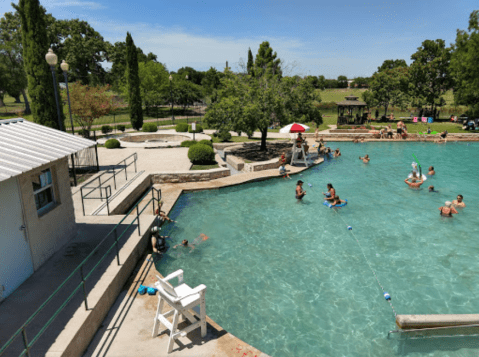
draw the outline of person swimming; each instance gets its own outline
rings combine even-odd
[[[340,199],[338,195],[335,195],[332,202],[331,203],[332,206],[339,205],[346,202],[346,201]]]
[[[433,187],[432,185],[428,187],[429,192],[433,192],[438,193],[439,191],[434,190],[434,185]]]
[[[370,160],[369,156],[368,155],[367,153],[364,157],[359,157],[360,160],[363,160],[363,163],[367,164]]]
[[[189,243],[189,241],[185,239],[180,243],[182,244],[178,244],[173,247],[173,249],[175,249],[180,246],[190,248],[190,254],[195,248],[195,247],[202,243],[204,241],[210,238],[204,234],[200,234],[192,243]]]
[[[428,173],[428,175],[433,176],[431,175],[435,175],[434,167],[432,166],[430,166],[428,170],[429,170]]]

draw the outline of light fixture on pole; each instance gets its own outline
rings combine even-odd
[[[172,121],[174,124],[174,119],[173,106],[173,102],[172,89],[171,85],[172,87],[172,82],[173,78],[171,74],[169,77],[170,85],[170,96],[171,104],[172,108],[171,106]]]
[[[54,53],[51,47],[45,57],[46,60],[51,70],[53,78],[53,82],[55,97],[57,107],[57,111],[59,127],[60,130],[65,131],[63,127],[63,124],[61,119],[60,108],[58,99],[57,88],[55,73],[55,67],[57,63],[57,57]]]
[[[188,97],[189,92],[189,88],[187,84],[187,94],[186,107],[188,107],[188,103],[189,95]],[[188,108],[186,111],[186,115],[187,123],[188,125]],[[188,80],[188,75],[186,75],[186,77],[185,78],[187,82]]]
[[[71,107],[69,92],[68,81],[67,77],[67,73],[69,69],[69,67],[68,63],[64,60],[63,60],[60,66],[63,71],[64,75],[65,82],[67,91],[67,95],[69,108],[69,113],[71,125],[72,134],[74,134],[74,127],[72,118]]]

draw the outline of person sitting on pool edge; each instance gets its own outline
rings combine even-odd
[[[419,183],[415,177],[411,178],[411,182],[407,181],[410,179],[408,178],[403,181],[411,188],[419,189],[420,187],[424,182],[424,181],[421,176]]]
[[[433,176],[431,175],[435,175],[434,167],[432,166],[430,166],[428,170],[429,170],[428,175]]]
[[[283,163],[279,168],[279,174],[285,178],[287,177],[287,178],[291,179]]]
[[[332,206],[339,205],[343,203],[346,203],[346,201],[342,200],[341,201],[338,195],[336,195],[335,197],[334,195],[333,201],[331,203]]]
[[[446,201],[444,206],[443,206],[439,208],[441,217],[442,216],[448,217],[452,217],[452,214],[456,214],[458,213],[456,209],[453,207],[451,202],[450,201]]]
[[[159,203],[159,207],[157,208],[155,213],[157,214],[162,222],[166,221],[173,222],[177,223],[177,221],[175,221],[169,218],[166,214],[166,212],[161,210],[162,204],[163,206],[163,201],[160,201]]]
[[[367,164],[370,160],[369,156],[368,155],[367,153],[364,157],[359,157],[360,160],[363,160],[363,163]]]
[[[432,185],[428,187],[429,191],[429,192],[433,192],[438,193],[439,191],[434,190],[434,186]]]
[[[456,200],[453,200],[452,203],[455,207],[459,207],[463,208],[466,207],[465,203],[463,201],[463,197],[462,195],[458,195]]]
[[[299,200],[302,200],[306,193],[307,192],[302,189],[303,180],[298,180],[297,182],[295,198]]]
[[[334,152],[333,157],[337,157],[341,156],[341,153],[338,147]]]

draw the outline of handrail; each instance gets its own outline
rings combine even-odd
[[[127,168],[134,163],[135,167],[135,174],[137,171],[137,153],[135,152],[121,161],[117,164],[113,166],[113,176],[109,177],[109,178],[102,182],[101,177],[106,174],[111,173],[110,170],[108,170],[102,173],[95,178],[84,184],[80,188],[80,192],[82,203],[82,209],[84,217],[85,213],[84,200],[95,190],[100,188],[100,197],[102,201],[103,199],[101,194],[102,186],[110,180],[113,179],[115,191],[117,187],[116,184],[116,175],[120,172],[125,169],[125,178],[127,181]],[[98,180],[98,186],[90,187],[88,185],[96,181]],[[118,173],[116,171],[116,166],[118,166],[122,163],[124,163],[123,168],[119,169]],[[127,165],[126,161],[131,157],[135,157],[133,161]],[[83,189],[87,189],[91,188],[91,189],[85,196],[83,193]],[[110,188],[110,197],[111,195],[111,186],[106,186]],[[107,206],[109,201],[107,196]]]
[[[83,286],[85,309],[88,310],[87,297],[85,289],[85,281],[90,277],[93,272],[112,250],[116,245],[117,264],[120,265],[118,243],[120,239],[128,231],[135,221],[137,221],[139,235],[140,233],[140,221],[139,217],[153,201],[153,215],[155,215],[154,202],[157,201],[159,205],[161,198],[161,189],[157,189],[152,186],[138,201],[130,210],[101,241],[90,253],[72,272],[46,300],[27,320],[0,349],[0,357],[17,337],[22,334],[25,347],[21,353],[20,357],[25,355],[30,356],[29,350],[78,291]],[[67,298],[61,306],[57,309],[49,320],[45,323],[41,329],[33,338],[30,342],[27,341],[25,329],[33,320],[55,296],[74,275],[80,271],[82,280],[79,284]],[[85,277],[83,277],[83,267],[112,233],[116,234],[116,230],[129,216],[134,209],[136,209],[136,216],[120,235],[115,237],[115,241]],[[150,192],[152,193],[152,198],[150,198],[143,209],[140,212],[137,207]],[[156,198],[154,192],[158,193]]]

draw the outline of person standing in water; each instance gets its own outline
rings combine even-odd
[[[420,187],[424,182],[425,181],[421,178],[419,182],[418,182],[416,178],[411,178],[411,182],[407,181],[410,179],[405,179],[404,182],[411,188],[415,189],[419,189]]]
[[[329,183],[327,184],[328,192],[326,193],[323,192],[323,195],[325,195],[325,199],[328,201],[333,201],[336,194],[335,190],[332,185],[333,184]]]
[[[367,164],[368,162],[369,164],[370,159],[367,153],[364,157],[359,157],[360,160],[363,160],[363,163]]]
[[[306,190],[305,192],[302,188],[303,181],[300,180],[298,181],[297,182],[295,198],[299,200],[303,200],[302,199],[306,194]]]

